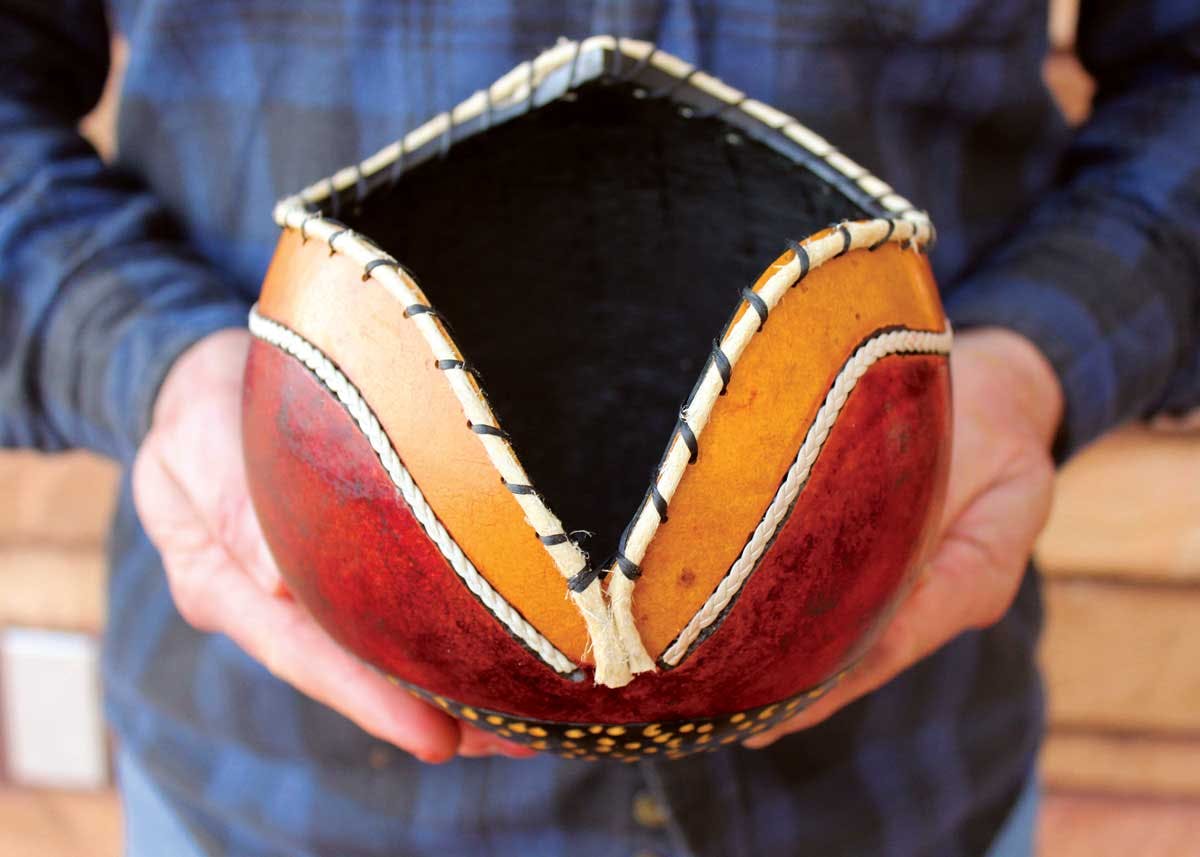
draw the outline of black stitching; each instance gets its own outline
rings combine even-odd
[[[570,91],[574,86],[578,62],[582,48],[582,40],[575,41],[575,47],[570,64],[567,82],[567,91]]]
[[[302,221],[299,228],[302,244],[306,243],[309,238],[307,234],[307,226],[310,221],[321,218],[319,213],[312,213],[305,216]]]
[[[793,288],[809,274],[811,261],[807,250],[803,245],[796,241],[789,239],[787,243],[800,263],[801,269],[796,281],[791,284]]]
[[[711,354],[712,361],[718,372],[722,380],[721,395],[725,394],[731,378],[732,367],[727,357],[721,348],[718,340],[713,340],[713,346]]]
[[[705,111],[695,113],[693,118],[706,119],[719,118],[729,111],[739,109],[749,98],[746,94],[742,94],[740,98],[734,102],[725,103],[715,108]]]
[[[887,231],[883,237],[879,240],[870,245],[867,249],[872,252],[875,251],[888,242],[895,230],[895,221],[890,219],[886,221],[888,226]]]
[[[845,254],[850,250],[852,239],[850,232],[847,226],[844,223],[837,226],[837,230],[843,235],[844,242],[843,249],[833,258],[837,258]]]
[[[398,150],[396,158],[392,161],[389,171],[389,182],[390,186],[394,186],[399,180],[405,168],[405,138],[402,136],[398,141]]]
[[[327,240],[327,243],[329,247],[329,255],[333,256],[336,251],[334,246],[336,239],[350,231],[349,229],[343,228],[332,233]]]
[[[474,423],[469,420],[467,424],[471,431],[479,435],[495,437],[508,441],[510,436],[498,427],[486,424]]]
[[[548,547],[560,545],[571,541],[566,533],[561,532],[549,535],[538,535],[539,542]]]
[[[680,436],[689,450],[689,464],[693,464],[697,461],[698,455],[698,442],[695,434],[687,422],[685,417],[681,414],[677,423],[677,428]]]
[[[905,221],[911,224],[912,229],[912,233],[905,243],[907,249],[914,249],[918,248],[918,235],[919,229],[918,224],[914,221]]]
[[[668,504],[665,498],[659,490],[656,483],[651,485],[650,498],[653,505],[657,513],[661,523],[666,523],[668,520]]]
[[[632,581],[640,577],[642,573],[640,566],[627,558],[622,552],[619,551],[614,555],[613,560],[616,564],[623,575],[628,579]]]
[[[412,304],[404,308],[403,314],[407,319],[419,315],[431,315],[435,317],[440,317],[440,313],[432,307],[424,304]]]
[[[447,121],[447,125],[446,129],[441,136],[441,141],[439,155],[440,158],[445,158],[449,152],[453,141],[453,132],[455,127],[454,123],[453,108],[446,111]]]
[[[483,118],[483,126],[482,130],[486,131],[491,128],[493,120],[493,103],[491,91],[491,87],[489,86],[483,90],[485,95],[485,106]]]
[[[364,268],[364,272],[362,276],[362,281],[365,282],[369,279],[373,270],[380,267],[389,267],[400,271],[400,265],[396,260],[388,258],[380,258],[369,261]]]
[[[768,318],[769,310],[765,302],[756,292],[749,288],[742,288],[741,293],[742,297],[755,312],[758,315],[760,322],[757,330],[761,331]]]
[[[652,46],[645,56],[634,63],[628,71],[618,78],[622,82],[626,82],[634,79],[640,75],[651,63],[658,50],[657,46]],[[620,53],[619,48],[616,53]]]
[[[650,93],[650,98],[670,98],[690,84],[692,77],[701,70],[697,67],[693,67],[686,75],[664,88]]]
[[[327,178],[328,190],[328,195],[330,202],[333,216],[336,218],[340,215],[340,200],[339,195],[334,186],[333,177]]]
[[[589,564],[586,564],[574,575],[567,582],[568,587],[572,592],[581,593],[587,589],[600,575],[600,571]]]
[[[473,372],[473,367],[467,361],[458,359],[437,359],[435,362],[435,367],[440,370],[454,370],[458,369],[467,372]]]
[[[356,162],[352,165],[355,175],[355,202],[356,206],[360,206],[366,195],[366,178],[363,173],[360,164]]]
[[[532,485],[508,482],[501,477],[501,482],[508,491],[515,495],[523,495],[536,496],[537,492]]]

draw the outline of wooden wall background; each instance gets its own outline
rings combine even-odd
[[[1052,520],[1038,547],[1038,558],[1044,571],[1048,624],[1041,655],[1049,692],[1051,733],[1041,762],[1048,793],[1039,830],[1042,857],[1112,857],[1136,854],[1148,857],[1200,857],[1200,425],[1165,428],[1132,427],[1103,440],[1071,463],[1061,475]],[[113,465],[79,452],[50,458],[23,452],[0,452],[0,627],[38,627],[98,633],[105,616],[103,544],[117,475]],[[120,852],[120,803],[111,789],[87,792],[34,789],[0,783],[0,857],[23,855],[116,857]],[[1086,115],[1091,84],[1070,55],[1075,0],[1055,2],[1050,31],[1060,49],[1047,63],[1047,79],[1061,96],[1066,114],[1077,121]],[[89,124],[103,150],[107,148],[112,101]]]

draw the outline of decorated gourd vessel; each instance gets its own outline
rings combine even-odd
[[[268,544],[292,592],[341,645],[425,699],[458,717],[538,749],[583,758],[677,757],[741,740],[787,718],[826,692],[869,646],[912,579],[940,516],[949,452],[949,331],[925,254],[934,232],[927,216],[799,122],[644,42],[598,37],[556,46],[378,153],[280,202],[275,213],[283,233],[249,324],[255,337],[245,373],[244,441],[251,492]]]

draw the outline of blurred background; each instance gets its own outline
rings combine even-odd
[[[1041,654],[1049,691],[1051,731],[1041,762],[1047,793],[1039,830],[1040,857],[1200,857],[1200,521],[1200,419],[1126,428],[1105,439],[1074,460],[1061,474],[1052,520],[1039,545],[1038,558],[1044,574],[1048,623]],[[79,453],[50,457],[21,452],[0,452],[0,778],[0,857],[115,857],[121,853],[120,804],[111,784],[110,749],[102,720],[98,676],[98,636],[105,620],[105,568],[103,546],[118,473],[110,463]],[[1049,23],[1053,51],[1046,61],[1045,76],[1071,122],[1087,116],[1092,85],[1072,55],[1076,0],[1055,0]],[[102,152],[109,151],[114,105],[109,96],[84,126]],[[118,79],[123,51],[116,45],[114,79]]]

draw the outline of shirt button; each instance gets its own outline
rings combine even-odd
[[[632,807],[632,814],[634,819],[640,826],[652,829],[659,829],[665,827],[669,818],[667,810],[653,796],[646,792],[638,792],[634,797]]]
[[[380,745],[376,745],[369,750],[368,755],[368,766],[375,770],[380,770],[386,767],[391,763],[392,753],[387,747]]]

